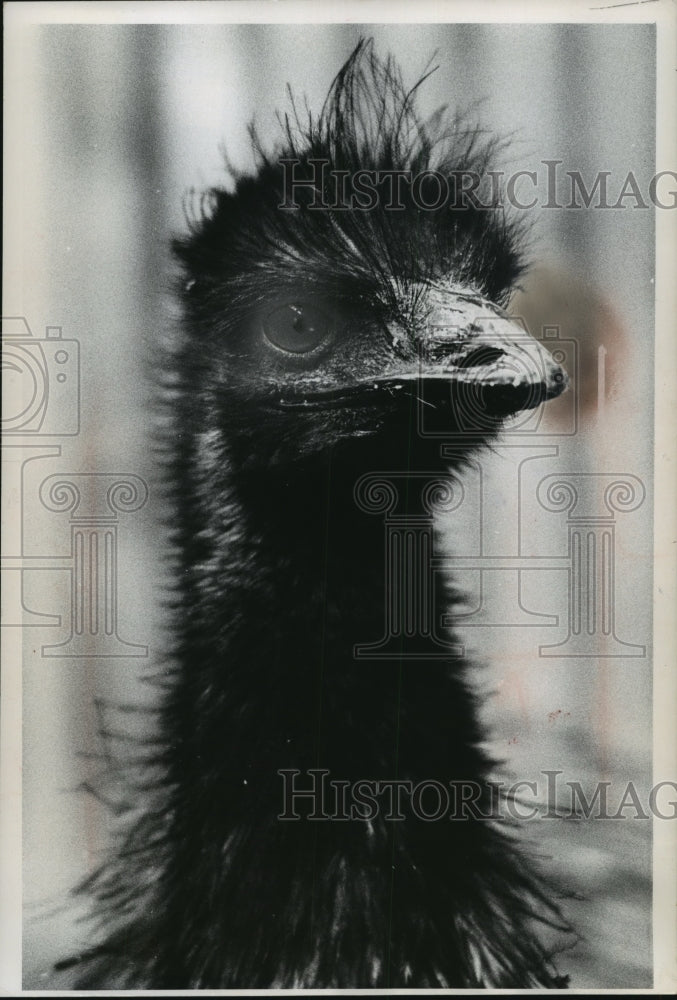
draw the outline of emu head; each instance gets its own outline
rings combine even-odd
[[[393,439],[409,434],[419,406],[432,407],[445,433],[468,449],[492,436],[505,417],[557,395],[566,387],[566,376],[547,352],[502,310],[523,267],[520,226],[507,221],[495,192],[486,192],[489,167],[498,145],[443,110],[423,121],[413,107],[417,86],[407,92],[393,61],[379,62],[369,41],[360,43],[335,79],[319,117],[302,122],[297,111],[283,119],[284,142],[274,154],[266,154],[252,129],[259,170],[255,175],[235,175],[234,191],[212,189],[188,237],[174,244],[184,269],[183,294],[192,351],[203,357],[195,376],[209,399],[214,433],[224,429],[250,461],[283,462],[374,437]]]

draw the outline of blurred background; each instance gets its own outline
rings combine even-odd
[[[615,203],[630,170],[644,193],[654,172],[655,37],[651,25],[297,25],[36,26],[26,37],[22,120],[15,157],[20,170],[11,205],[24,239],[12,258],[15,278],[4,313],[24,317],[36,339],[52,325],[80,346],[79,434],[44,438],[62,451],[25,464],[22,477],[23,556],[46,559],[69,556],[69,518],[39,503],[40,485],[54,473],[136,475],[149,487],[148,501],[117,519],[117,635],[136,646],[97,656],[44,655],[44,646],[67,642],[70,629],[68,570],[24,573],[24,607],[63,620],[26,628],[24,658],[24,986],[29,989],[60,988],[65,981],[51,972],[52,962],[77,952],[89,940],[81,906],[68,891],[102,859],[113,819],[105,804],[86,792],[103,770],[97,755],[119,750],[97,730],[116,727],[99,703],[147,703],[152,693],[141,681],[163,643],[162,591],[169,571],[162,558],[161,505],[150,439],[149,381],[162,339],[177,321],[171,290],[170,238],[184,229],[182,205],[188,191],[226,182],[223,153],[240,169],[253,165],[246,127],[254,119],[264,145],[280,135],[274,111],[288,109],[287,84],[317,112],[335,74],[361,36],[374,36],[378,54],[396,56],[407,84],[415,82],[433,56],[437,69],[418,94],[424,116],[443,104],[472,111],[484,129],[512,138],[498,169],[538,171],[539,205],[528,211],[534,270],[512,304],[536,335],[557,327],[561,339],[575,342],[574,388],[567,402],[546,411],[526,444],[515,435],[483,460],[484,552],[565,558],[568,551],[566,515],[547,513],[534,497],[541,478],[558,472],[631,475],[642,481],[647,497],[636,510],[615,514],[615,605],[617,638],[634,647],[627,656],[599,645],[595,657],[539,653],[567,638],[567,569],[515,572],[465,570],[459,577],[471,608],[494,609],[468,619],[462,638],[479,663],[477,688],[488,693],[485,712],[493,753],[505,762],[503,773],[544,786],[543,770],[552,769],[592,792],[595,781],[611,781],[616,803],[631,780],[645,801],[651,778],[651,661],[654,210],[627,197],[621,209],[547,208],[546,160],[562,160],[556,200],[570,204],[569,171],[579,171],[590,188],[598,171],[609,171],[609,201]],[[651,986],[651,829],[628,808],[627,819],[535,821],[524,828],[547,872],[572,894],[563,907],[582,938],[558,963],[576,988],[637,988]],[[478,511],[470,502],[449,525],[449,551],[472,530]],[[592,499],[591,516],[607,516],[601,497]],[[525,203],[534,195],[530,184],[517,189]]]

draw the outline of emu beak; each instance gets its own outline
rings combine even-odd
[[[418,375],[422,401],[435,404],[451,391],[479,412],[498,417],[505,417],[524,409],[530,409],[561,394],[568,386],[568,376],[546,349],[528,333],[525,327],[493,304],[474,293],[462,291],[447,293],[432,289],[429,298],[430,308],[424,329],[419,337],[420,367]]]

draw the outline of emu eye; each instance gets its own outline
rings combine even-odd
[[[308,354],[328,342],[333,332],[331,320],[316,306],[310,303],[290,302],[276,309],[267,315],[262,324],[264,335],[268,342],[281,351],[293,354]]]

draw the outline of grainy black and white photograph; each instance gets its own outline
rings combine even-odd
[[[6,4],[5,279],[3,309],[3,748],[2,763],[3,991],[89,994],[94,991],[343,992],[510,990],[674,993],[677,784],[675,749],[675,295],[673,286],[677,186],[674,5],[662,1],[609,8],[555,4],[440,4],[156,3]]]

